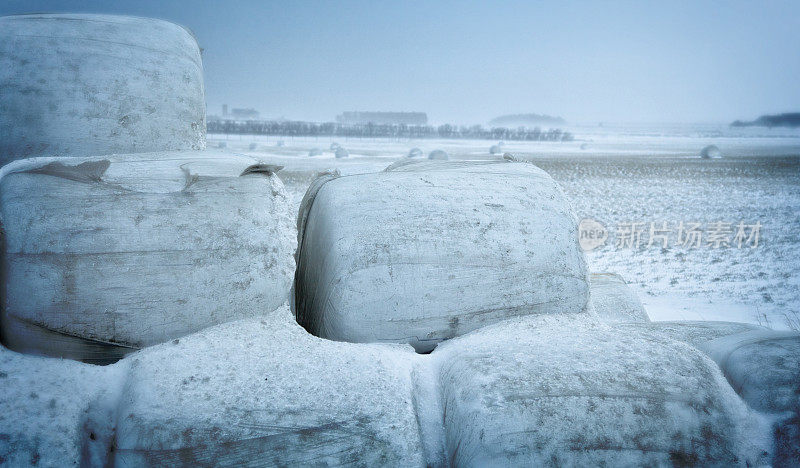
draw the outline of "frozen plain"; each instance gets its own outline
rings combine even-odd
[[[800,233],[800,131],[783,129],[729,129],[724,126],[593,127],[569,129],[577,136],[574,142],[504,142],[503,151],[541,167],[560,183],[580,219],[590,218],[601,222],[610,233],[606,244],[586,253],[590,272],[616,272],[634,287],[652,320],[718,320],[754,323],[777,329],[800,329]],[[331,169],[347,174],[379,171],[405,157],[411,148],[420,147],[424,157],[435,148],[447,151],[452,160],[500,159],[488,153],[491,145],[498,142],[477,140],[414,140],[274,137],[243,135],[209,135],[209,148],[224,143],[228,150],[256,156],[268,163],[283,165],[280,175],[296,208],[317,173]],[[677,244],[678,223],[701,223],[700,230],[707,230],[709,222],[731,223],[730,245],[712,249],[703,237],[699,247],[688,247]],[[752,242],[739,248],[733,240],[738,223],[761,224],[758,246],[753,249]],[[642,233],[639,248],[617,246],[616,231],[629,223],[641,223]],[[667,222],[668,247],[659,239],[648,247],[650,222],[659,230]],[[699,151],[710,143],[721,148],[723,159],[700,160]],[[348,149],[350,157],[337,159],[329,148],[333,141]],[[310,149],[323,149],[323,155],[308,157]]]

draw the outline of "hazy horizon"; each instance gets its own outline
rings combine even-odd
[[[736,119],[753,120],[761,114],[800,111],[800,2],[593,3],[509,2],[498,4],[440,2],[389,4],[364,2],[214,3],[140,1],[136,3],[91,1],[79,2],[38,0],[3,2],[0,14],[35,12],[88,12],[159,17],[191,28],[203,49],[208,114],[220,114],[221,106],[257,108],[263,117],[331,122],[342,111],[425,111],[432,123],[482,124],[502,114],[538,113],[559,116],[574,124],[597,122],[664,123],[728,123]]]

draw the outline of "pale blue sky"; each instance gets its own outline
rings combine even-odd
[[[203,46],[208,113],[219,113],[221,104],[257,108],[265,116],[312,120],[331,120],[343,110],[427,111],[433,123],[483,123],[500,114],[531,112],[559,115],[572,122],[619,121],[676,122],[712,122],[754,118],[763,113],[800,111],[800,1],[566,2],[390,2],[386,1],[276,2],[253,1],[207,2],[177,1],[102,1],[8,0],[0,4],[0,14],[32,12],[97,12],[159,17],[191,27]]]

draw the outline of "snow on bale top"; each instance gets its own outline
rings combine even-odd
[[[330,175],[312,185],[303,201],[299,219],[299,240],[295,288],[297,322],[317,336],[341,341],[410,343],[420,352],[430,351],[438,342],[512,316],[531,314],[582,314],[587,311],[588,289],[585,260],[577,239],[577,220],[559,187],[551,177],[532,164],[501,161],[472,162],[401,159],[381,173],[341,176]]]
[[[435,160],[448,160],[449,158],[448,154],[445,151],[441,150],[435,150],[431,152],[430,151],[428,158],[428,159]]]
[[[210,150],[111,155],[82,158],[33,158],[15,161],[0,169],[0,213],[5,234],[2,256],[5,295],[0,316],[3,343],[15,350],[97,362],[110,361],[131,350],[172,339],[227,320],[232,320],[279,307],[288,295],[294,268],[295,233],[285,188],[275,173],[279,169],[249,157]]]
[[[703,159],[721,158],[722,156],[721,150],[715,145],[708,145],[701,150],[700,155]]]
[[[195,37],[184,27],[162,20],[135,17],[80,14],[34,14],[0,17],[0,136],[0,164],[24,157],[48,155],[72,156],[205,148],[205,110],[201,56]]]

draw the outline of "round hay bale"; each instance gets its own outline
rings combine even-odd
[[[255,143],[250,143],[249,148],[250,151],[253,151],[257,149],[257,144]]]
[[[337,159],[341,158],[345,158],[349,156],[349,152],[344,148],[340,147],[335,150],[335,156]]]
[[[217,147],[221,149],[223,149],[227,147],[227,142],[223,141],[222,141],[218,143]]]
[[[449,158],[448,153],[442,150],[437,149],[429,153],[428,158],[428,159],[433,160],[448,160]]]
[[[585,258],[577,242],[577,226],[567,199],[550,176],[532,164],[491,161],[476,163],[403,159],[380,173],[331,178],[312,185],[302,203],[295,291],[297,321],[313,334],[337,341],[410,343],[420,352],[430,351],[438,342],[519,314],[585,314],[589,297]],[[487,203],[487,193],[492,192],[492,203]],[[365,247],[362,239],[372,239]]]
[[[719,148],[715,145],[708,145],[701,150],[700,155],[702,159],[708,159],[721,158],[722,154]]]
[[[184,27],[162,20],[135,17],[82,14],[34,14],[0,17],[0,136],[0,164],[26,157],[49,155],[70,156],[191,149],[205,148],[205,110],[201,56],[195,37]]]
[[[410,150],[409,151],[407,155],[408,158],[415,158],[420,157],[424,154],[420,148],[415,147]]]
[[[576,317],[552,316],[531,316],[511,319],[441,344],[431,355],[439,370],[433,379],[440,388],[443,418],[433,422],[444,426],[444,443],[448,461],[452,466],[658,466],[691,465],[704,466],[763,465],[766,460],[759,442],[752,439],[764,423],[736,394],[715,364],[697,349],[653,333],[597,323]]]
[[[0,204],[5,240],[2,252],[4,298],[0,318],[3,343],[13,350],[84,360],[118,357],[126,352],[179,337],[222,322],[253,315],[259,310],[272,310],[285,302],[291,283],[295,234],[283,185],[275,172],[278,168],[261,164],[255,158],[214,151],[180,151],[76,158],[39,158],[15,161],[5,167],[0,182]]]
[[[495,155],[500,154],[502,151],[502,147],[499,145],[492,145],[489,150],[490,154]]]

